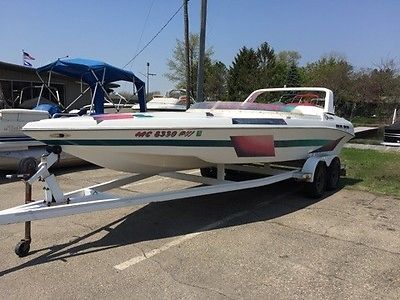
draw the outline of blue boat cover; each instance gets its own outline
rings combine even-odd
[[[33,108],[33,110],[46,111],[52,116],[55,114],[62,113],[62,112],[59,106],[55,104],[40,104]]]
[[[38,73],[53,72],[82,81],[89,85],[93,94],[97,83],[103,83],[103,86],[109,83],[117,81],[125,81],[134,83],[136,87],[141,112],[146,111],[145,90],[145,83],[138,78],[132,72],[115,67],[103,62],[94,60],[77,58],[73,59],[59,59],[54,62],[36,69]],[[94,98],[94,106],[96,114],[100,114],[104,113],[104,91],[99,85],[96,90],[96,94]]]

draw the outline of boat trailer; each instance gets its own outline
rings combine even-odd
[[[216,178],[212,178],[180,172],[171,172],[159,174],[140,174],[128,176],[98,184],[67,193],[63,193],[56,179],[55,175],[49,172],[49,168],[59,160],[61,149],[58,151],[53,151],[43,156],[36,172],[32,176],[22,175],[9,176],[12,178],[21,178],[25,184],[25,204],[0,211],[0,225],[19,223],[25,223],[25,237],[15,246],[15,253],[21,257],[28,255],[31,242],[31,221],[47,219],[78,214],[144,204],[222,193],[264,186],[290,179],[307,182],[310,193],[313,197],[320,197],[326,189],[333,189],[337,187],[340,174],[340,162],[337,156],[325,154],[311,155],[301,168],[279,168],[271,166],[233,165],[216,165]],[[194,182],[200,183],[204,185],[188,189],[139,195],[130,197],[119,197],[104,192],[109,190],[140,181],[155,175]],[[255,173],[267,176],[262,178],[252,179],[237,182],[224,179],[226,170],[232,170],[240,172]],[[35,201],[32,200],[32,185],[37,181],[42,182],[44,191],[44,199]]]

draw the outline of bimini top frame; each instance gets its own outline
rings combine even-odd
[[[90,88],[92,92],[92,101],[91,109],[94,107],[95,114],[100,114],[104,113],[104,97],[107,97],[106,85],[113,82],[120,81],[132,82],[136,88],[141,112],[146,112],[145,89],[145,83],[135,76],[132,72],[115,67],[103,62],[94,60],[76,58],[74,59],[59,59],[52,63],[39,68],[36,71],[43,84],[48,87],[50,84],[51,75],[53,72],[62,75],[79,80],[87,84],[89,87],[83,91],[79,97],[74,102],[80,98]],[[47,85],[40,75],[47,72],[49,73],[49,81]]]

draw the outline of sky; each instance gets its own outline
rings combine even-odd
[[[390,58],[400,61],[400,0],[217,0],[208,0],[207,19],[206,48],[212,47],[214,52],[213,59],[221,61],[229,66],[242,46],[257,48],[262,42],[268,42],[276,52],[287,50],[295,50],[301,54],[301,65],[318,60],[321,56],[334,52],[344,56],[356,68],[372,67]],[[0,61],[22,64],[22,48],[36,58],[33,62],[34,67],[38,67],[65,56],[98,59],[122,68],[128,62],[147,44],[182,4],[182,0],[72,0],[68,1],[54,0],[0,0]],[[174,83],[167,80],[164,74],[168,72],[167,61],[172,55],[177,39],[183,40],[183,10],[181,10],[158,36],[127,68],[135,73],[140,79],[145,80],[146,62],[150,62],[150,72],[157,75],[150,78],[150,91],[164,92],[174,87]],[[201,0],[189,0],[189,14],[190,32],[200,32],[200,8]]]

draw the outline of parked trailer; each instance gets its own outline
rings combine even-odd
[[[36,173],[30,177],[20,176],[25,182],[25,204],[0,211],[0,225],[25,222],[25,237],[15,246],[15,253],[21,257],[25,256],[29,253],[31,241],[31,221],[40,220],[110,209],[149,203],[166,201],[240,190],[264,186],[290,179],[306,182],[309,193],[313,197],[321,197],[326,189],[333,189],[337,188],[341,170],[339,157],[332,155],[325,155],[320,153],[316,155],[310,155],[301,168],[280,168],[268,166],[233,165],[216,165],[216,178],[211,178],[179,172],[171,172],[151,175],[145,174],[132,175],[91,186],[67,193],[62,192],[54,174],[49,172],[49,168],[59,160],[60,152],[54,151],[42,157]],[[147,194],[129,197],[118,197],[104,192],[112,189],[137,182],[155,175],[201,183],[207,185],[188,189]],[[268,176],[266,177],[235,182],[224,179],[226,170],[256,173]],[[31,201],[32,185],[37,181],[43,182],[45,195],[43,200]]]

